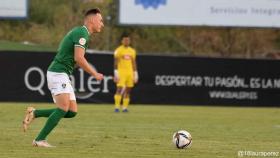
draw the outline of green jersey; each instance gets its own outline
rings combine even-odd
[[[88,48],[88,44],[89,38],[90,35],[86,26],[80,26],[82,27],[77,27],[73,28],[70,32],[69,31],[65,37],[64,37],[59,46],[58,51],[54,59],[48,68],[48,71],[55,72],[64,72],[68,74],[68,75],[72,74],[75,65],[74,56],[74,48],[76,47],[80,47],[84,49]]]

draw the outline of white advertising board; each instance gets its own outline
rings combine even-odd
[[[28,0],[0,0],[0,18],[25,18],[27,17],[28,7]]]
[[[280,27],[280,0],[119,0],[119,23],[127,25],[165,25],[210,26],[227,26],[250,27]]]

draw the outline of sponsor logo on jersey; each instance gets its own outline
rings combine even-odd
[[[123,59],[127,60],[131,60],[131,56],[129,55],[125,55],[124,54]]]
[[[85,45],[86,43],[86,39],[84,38],[80,38],[79,41],[80,46],[81,45]]]

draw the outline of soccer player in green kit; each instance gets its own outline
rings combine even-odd
[[[49,117],[45,125],[33,142],[32,141],[33,146],[44,147],[54,147],[47,142],[46,138],[59,122],[63,118],[73,118],[77,113],[77,106],[76,99],[73,88],[71,84],[68,76],[72,73],[76,63],[80,67],[98,80],[103,80],[103,74],[99,73],[93,69],[84,57],[86,48],[88,47],[89,37],[94,33],[99,33],[104,26],[102,17],[101,13],[99,9],[95,8],[87,11],[84,17],[84,25],[82,26],[73,28],[63,39],[60,44],[57,54],[52,62],[49,67],[47,73],[47,77],[48,87],[52,93],[53,99],[57,107],[53,109],[35,109],[32,107],[28,107],[23,121],[23,127],[24,131],[26,131],[31,122],[36,118],[43,117]]]

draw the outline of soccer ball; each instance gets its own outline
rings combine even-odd
[[[190,147],[190,146],[192,142],[192,137],[190,133],[184,130],[180,130],[176,132],[173,135],[173,142],[175,146],[179,149],[183,149],[189,147]]]

